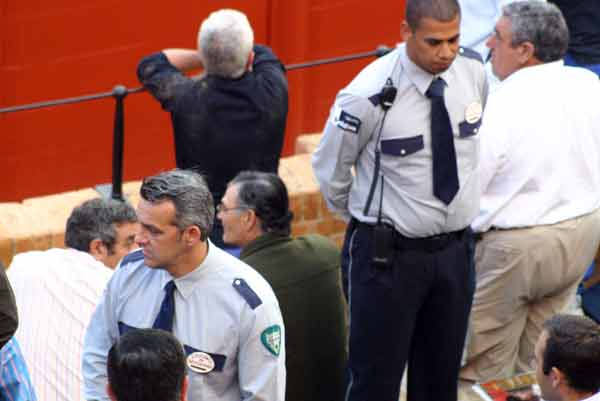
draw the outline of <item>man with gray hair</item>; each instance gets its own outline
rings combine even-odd
[[[560,10],[553,4],[536,1],[521,1],[506,6],[487,45],[492,49],[491,62],[495,73],[503,82],[489,98],[481,129],[480,173],[482,194],[480,212],[473,224],[474,231],[481,233],[475,255],[477,286],[472,308],[466,366],[461,370],[461,378],[480,381],[507,376],[530,370],[534,347],[544,321],[562,310],[572,298],[585,270],[594,259],[600,240],[600,137],[596,134],[600,123],[600,83],[596,75],[585,69],[564,66],[562,59],[568,46],[568,29]]]
[[[285,393],[285,334],[279,305],[271,287],[254,269],[218,248],[208,240],[214,219],[214,207],[212,197],[204,180],[199,174],[188,170],[174,170],[144,179],[140,192],[141,196],[137,211],[142,228],[135,241],[143,248],[125,257],[111,280],[92,318],[86,334],[83,358],[84,396],[88,400],[106,400],[106,358],[111,345],[126,332],[141,328],[155,328],[173,333],[184,346],[189,381],[188,398],[192,400],[224,400],[283,401]]]
[[[175,140],[176,164],[178,168],[195,170],[205,176],[214,199],[222,199],[227,183],[240,171],[248,169],[277,173],[280,154],[282,149],[288,108],[287,85],[284,68],[270,48],[260,45],[254,45],[254,35],[246,15],[236,10],[224,9],[212,13],[202,22],[198,35],[198,48],[193,50],[181,49],[167,49],[144,58],[139,64],[137,72],[140,81],[171,115]],[[222,245],[222,225],[217,220],[210,239],[218,246]],[[204,74],[197,79],[188,78],[184,72],[204,67]]]
[[[114,268],[123,257],[135,247],[134,237],[139,228],[135,211],[130,204],[119,201],[98,198],[89,200],[74,209],[66,223],[65,242],[67,249],[55,248],[44,251],[30,251],[15,256],[7,273],[13,288],[19,313],[22,318],[15,336],[19,342],[26,362],[30,370],[32,382],[41,401],[70,401],[79,399],[81,383],[81,357],[85,328]]]

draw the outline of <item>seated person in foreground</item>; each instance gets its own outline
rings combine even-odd
[[[286,328],[287,401],[305,400],[320,401],[341,400],[343,395],[343,376],[345,360],[345,329],[343,299],[340,286],[340,252],[331,241],[321,235],[311,235],[295,238],[290,237],[291,223],[293,216],[289,209],[288,193],[283,181],[275,174],[247,171],[239,174],[230,182],[221,203],[217,206],[218,218],[223,222],[225,242],[242,247],[241,259],[260,272],[272,286],[280,305]]]
[[[534,357],[537,381],[541,390],[541,396],[546,401],[600,401],[600,326],[588,318],[570,315],[555,315],[544,323],[542,332],[536,344]]]
[[[107,374],[108,378],[107,393],[112,401],[187,401],[187,395],[188,379],[186,375],[187,366],[182,346],[172,334],[163,330],[153,329],[141,329],[131,331],[123,335],[111,348],[108,354],[107,365]]]

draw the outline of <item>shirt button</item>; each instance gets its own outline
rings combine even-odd
[[[240,280],[235,280],[235,284],[238,285],[240,285]]]
[[[478,128],[474,128],[473,132],[474,130],[474,133],[476,133],[478,132]]]

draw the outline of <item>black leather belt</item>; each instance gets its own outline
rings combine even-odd
[[[462,239],[463,235],[471,228],[468,227],[461,230],[439,234],[427,237],[417,238],[411,238],[404,236],[394,229],[394,248],[401,250],[422,250],[428,252],[434,252],[445,248],[452,242]],[[361,222],[355,219],[352,220],[358,229],[373,230],[374,224]]]

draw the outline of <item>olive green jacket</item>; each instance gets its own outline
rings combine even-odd
[[[331,241],[321,235],[311,235],[295,238],[270,234],[264,234],[242,249],[240,258],[261,273],[272,287],[279,302],[285,324],[287,380],[286,401],[335,401],[343,399],[343,381],[346,358],[346,328],[344,312],[344,303],[340,282],[340,251]]]

